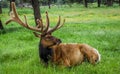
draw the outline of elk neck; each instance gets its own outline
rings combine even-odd
[[[42,61],[46,63],[49,63],[47,62],[51,59],[53,52],[53,50],[51,48],[45,47],[42,43],[40,39],[39,48],[39,56]]]

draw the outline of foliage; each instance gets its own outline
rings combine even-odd
[[[92,65],[86,62],[81,64],[81,65],[70,68],[64,68],[57,66],[51,65],[51,62],[50,65],[46,68],[40,61],[38,55],[38,47],[39,39],[34,36],[32,32],[27,29],[24,28],[17,24],[18,23],[13,22],[8,25],[4,25],[5,31],[4,35],[0,33],[0,74],[119,74],[120,72],[120,44],[120,12],[120,8],[116,6],[114,7],[109,7],[107,8],[103,6],[101,8],[97,8],[93,7],[85,8],[82,6],[74,4],[70,9],[68,6],[62,6],[58,8],[57,6],[53,6],[51,10],[46,7],[41,7],[43,22],[45,22],[45,11],[49,11],[50,22],[52,26],[57,23],[58,17],[59,15],[66,19],[66,22],[64,26],[53,34],[55,36],[62,39],[63,43],[85,43],[90,45],[98,49],[101,54],[101,62],[95,65]],[[22,19],[24,14],[27,15],[28,21],[31,25],[35,26],[33,14],[32,16],[32,9],[23,8],[17,8],[18,11]],[[8,13],[8,9],[3,8],[3,13],[4,14],[0,15],[3,22],[3,25],[8,18],[9,18]]]
[[[44,6],[49,4],[47,3],[60,5],[64,4],[68,4],[71,8],[71,6],[73,3],[84,4],[84,0],[38,0],[40,4],[40,5],[44,5]],[[30,0],[15,0],[16,4],[17,5],[18,5],[22,2],[23,3],[30,3]],[[4,7],[8,7],[9,3],[8,5],[9,1],[10,0],[2,0],[2,6]],[[92,4],[93,3],[97,3],[98,0],[87,0],[88,3]],[[101,0],[101,4],[107,5],[107,0]],[[119,0],[113,0],[115,5],[115,3],[119,3]],[[108,0],[108,1],[109,1],[110,0]]]
[[[9,7],[8,6],[8,4],[6,0],[5,1],[1,1],[0,3],[3,8]]]

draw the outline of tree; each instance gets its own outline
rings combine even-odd
[[[39,1],[37,0],[31,0],[32,5],[34,12],[34,16],[36,25],[37,25],[37,21],[36,20],[41,18],[40,10],[39,5]]]
[[[23,4],[23,0],[20,0],[21,7],[25,6]]]
[[[113,4],[113,0],[107,0],[107,6],[112,6]]]
[[[0,20],[0,28],[1,30],[4,29],[2,23],[1,18]],[[1,1],[0,2],[0,14],[2,14],[2,12]]]
[[[0,21],[0,30],[4,29],[2,23],[1,18]]]
[[[98,7],[100,7],[101,1],[101,0],[96,1],[98,2]]]
[[[51,0],[48,0],[48,4],[49,10],[51,8],[50,4]]]
[[[120,0],[119,1],[119,7],[120,5]]]
[[[0,0],[0,15],[2,13],[2,9],[1,2]]]
[[[88,0],[84,0],[84,4],[87,9],[88,6]]]

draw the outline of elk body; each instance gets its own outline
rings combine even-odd
[[[66,66],[72,66],[80,64],[86,60],[87,60],[92,64],[96,64],[99,60],[100,62],[100,55],[98,51],[94,48],[86,44],[82,44],[72,43],[67,44],[65,43],[60,43],[59,45],[55,45],[50,48],[52,48],[54,53],[53,56],[53,62],[57,64],[60,64]]]
[[[54,63],[60,65],[69,66],[67,67],[72,66],[82,63],[86,59],[92,64],[94,64],[100,60],[100,55],[98,51],[94,48],[86,44],[68,44],[62,43],[60,39],[53,36],[52,37],[52,33],[56,30],[57,30],[62,27],[65,21],[64,19],[63,24],[60,24],[61,19],[60,16],[57,24],[54,28],[49,28],[49,19],[47,11],[46,14],[46,25],[44,26],[41,18],[40,21],[38,18],[37,23],[39,24],[35,27],[31,27],[27,22],[26,16],[24,16],[25,18],[25,22],[22,21],[19,17],[16,11],[15,5],[16,4],[12,2],[12,10],[11,14],[12,14],[10,19],[6,22],[6,24],[10,23],[12,21],[19,23],[21,25],[26,28],[35,31],[33,32],[35,36],[40,38],[39,49],[39,54],[40,58],[43,62],[47,64],[49,60]],[[41,33],[38,33],[39,32]]]

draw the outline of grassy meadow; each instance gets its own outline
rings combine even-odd
[[[104,6],[100,8],[94,7],[85,8],[82,6],[77,5],[73,5],[71,8],[67,6],[63,6],[57,7],[59,6],[54,6],[50,9],[47,8],[49,7],[41,7],[41,13],[44,24],[45,22],[45,11],[48,11],[49,14],[51,27],[54,26],[57,22],[59,14],[63,20],[65,17],[66,21],[64,25],[61,29],[60,29],[54,32],[53,35],[61,39],[63,43],[85,43],[97,48],[101,55],[101,62],[94,66],[86,62],[83,63],[77,66],[70,68],[63,68],[56,66],[48,66],[47,68],[40,62],[38,54],[38,48],[39,38],[36,38],[31,31],[25,28],[14,22],[11,23],[7,25],[5,25],[5,21],[9,19],[9,17],[8,13],[9,9],[7,8],[3,8],[3,14],[0,14],[0,17],[2,21],[4,26],[4,30],[0,32],[0,74],[120,74],[120,7],[115,6],[113,7],[104,7]],[[33,26],[35,26],[34,18],[33,14],[33,10],[28,8],[17,8],[17,10],[21,18],[23,19],[23,15],[26,15],[28,19],[29,24]]]

